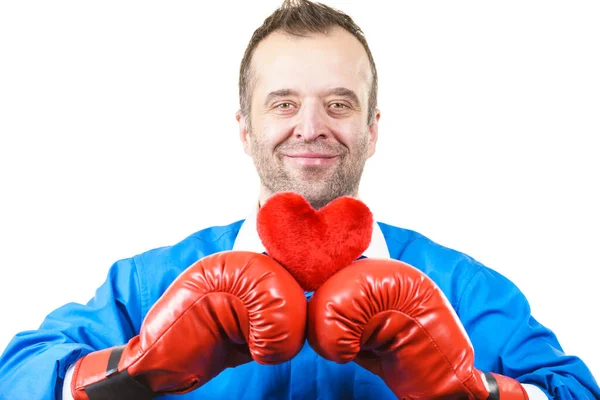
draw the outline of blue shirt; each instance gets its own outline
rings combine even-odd
[[[207,228],[188,237],[176,245],[155,249],[115,263],[110,269],[106,280],[86,305],[72,303],[62,306],[48,315],[38,330],[22,332],[14,337],[0,358],[0,399],[60,399],[64,377],[68,367],[81,357],[93,351],[123,344],[139,333],[144,316],[175,278],[198,259],[220,251],[232,250],[244,221],[238,221],[230,225]],[[432,278],[445,294],[462,322],[475,350],[475,367],[485,372],[496,372],[539,387],[549,398],[572,399],[600,399],[600,389],[587,366],[577,357],[565,355],[554,334],[533,318],[526,298],[511,281],[464,254],[437,244],[418,233],[379,222],[377,226],[385,242],[390,257],[411,264]],[[396,399],[382,380],[354,363],[339,365],[322,359],[307,344],[292,361],[274,366],[260,365],[254,362],[226,370],[205,385],[189,394],[162,397],[175,400],[201,399]]]

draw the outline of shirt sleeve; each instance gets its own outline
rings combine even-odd
[[[140,296],[140,283],[133,258],[116,262],[110,269],[106,281],[99,287],[94,296],[86,305],[70,303],[55,310],[48,315],[37,330],[18,333],[11,341],[0,358],[0,392],[4,399],[61,399],[63,382],[67,369],[80,358],[93,351],[107,348],[125,343],[139,332],[142,316]]]
[[[523,293],[509,280],[500,274],[482,266],[470,281],[459,300],[457,312],[470,338],[475,350],[475,366],[485,372],[493,372],[514,378],[523,383],[536,386],[550,399],[600,399],[600,389],[589,369],[580,358],[565,354],[553,332],[542,325],[532,316],[529,304]]]
[[[71,390],[71,384],[75,365],[73,363],[67,370],[65,377],[63,381],[62,398],[62,400],[74,400]]]
[[[547,400],[549,399],[547,395],[538,387],[534,385],[525,383],[522,384],[529,398],[529,400]],[[62,400],[73,400],[69,398],[67,398],[69,399],[65,398]]]

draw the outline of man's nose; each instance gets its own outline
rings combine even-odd
[[[323,139],[329,137],[331,133],[327,123],[328,116],[324,110],[316,104],[305,104],[298,115],[299,119],[294,131],[294,136],[298,139],[302,139],[305,141],[310,142],[319,138]]]

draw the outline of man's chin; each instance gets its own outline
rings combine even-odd
[[[311,167],[306,167],[299,170],[288,171],[288,176],[294,180],[295,186],[309,186],[311,187],[320,185],[324,187],[328,185],[328,182],[332,180],[336,172],[334,168],[325,168],[319,167],[315,168]]]

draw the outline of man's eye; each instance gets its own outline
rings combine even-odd
[[[292,108],[292,104],[290,103],[282,103],[278,105],[277,108],[285,110]]]
[[[345,104],[341,103],[332,103],[331,106],[332,108],[337,109],[343,109],[348,107]]]

